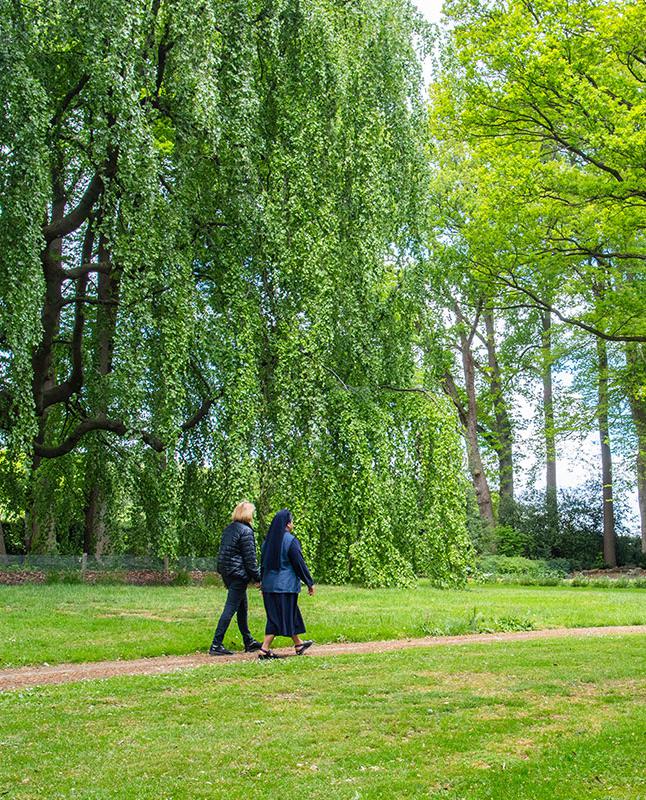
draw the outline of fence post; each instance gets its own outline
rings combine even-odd
[[[82,576],[84,576],[87,568],[87,553],[83,551],[81,562],[81,572]]]
[[[169,560],[168,556],[164,556],[163,561],[163,569],[164,577],[168,577],[169,571]]]

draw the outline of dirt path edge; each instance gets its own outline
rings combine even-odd
[[[120,676],[156,675],[196,668],[203,666],[256,660],[256,654],[237,653],[233,656],[209,657],[205,652],[179,656],[165,656],[137,659],[22,667],[0,670],[0,692],[16,690],[43,685],[102,679]],[[410,639],[349,643],[335,643],[316,646],[309,650],[307,657],[324,657],[353,654],[366,654],[415,648],[426,648],[438,646],[525,641],[547,638],[582,637],[596,637],[614,635],[646,634],[646,625],[546,629],[529,631],[441,636]],[[294,655],[293,647],[275,650],[282,655]]]

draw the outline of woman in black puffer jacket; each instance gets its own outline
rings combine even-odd
[[[236,613],[238,626],[243,638],[245,652],[254,652],[260,648],[260,643],[253,638],[248,627],[248,614],[247,587],[250,582],[260,586],[260,574],[257,562],[255,540],[252,524],[255,507],[251,502],[243,501],[236,506],[232,516],[232,522],[223,532],[218,558],[218,570],[228,591],[226,602],[216,628],[212,644],[209,651],[209,655],[233,655],[232,651],[223,647],[223,640],[232,618]]]

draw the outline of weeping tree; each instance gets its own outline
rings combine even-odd
[[[325,578],[377,584],[400,582],[423,570],[443,581],[462,576],[467,557],[459,451],[450,411],[439,398],[401,396],[383,387],[411,383],[417,370],[414,278],[426,195],[425,131],[418,49],[427,34],[411,5],[403,0],[344,2],[214,0],[198,5],[180,0],[40,3],[2,3],[2,90],[6,105],[1,125],[2,242],[0,328],[2,350],[0,424],[7,452],[24,455],[12,477],[21,488],[27,550],[79,547],[99,554],[115,547],[166,556],[212,551],[230,504],[244,494],[257,500],[262,525],[280,504],[294,507],[305,549]]]

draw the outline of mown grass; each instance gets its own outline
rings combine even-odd
[[[276,797],[351,800],[442,798],[446,800],[612,800],[646,798],[643,746],[646,729],[646,635],[589,640],[584,638],[436,648],[377,655],[294,659],[272,663],[220,664],[170,676],[123,678],[0,694],[0,796],[24,799],[77,797],[92,800],[169,800],[252,797],[263,800]]]
[[[40,663],[56,663],[188,653],[207,648],[224,599],[224,590],[214,587],[161,587],[54,585],[27,585],[19,586],[0,586],[0,667]],[[423,581],[413,589],[368,590],[352,587],[319,587],[314,598],[303,594],[300,600],[309,635],[319,643],[335,641],[362,641],[484,631],[603,625],[646,624],[646,594],[641,590],[607,590],[591,588],[475,585],[463,590],[438,590]],[[264,616],[260,593],[250,589],[251,629],[258,637],[263,630]],[[242,646],[234,620],[224,643],[234,648]]]

